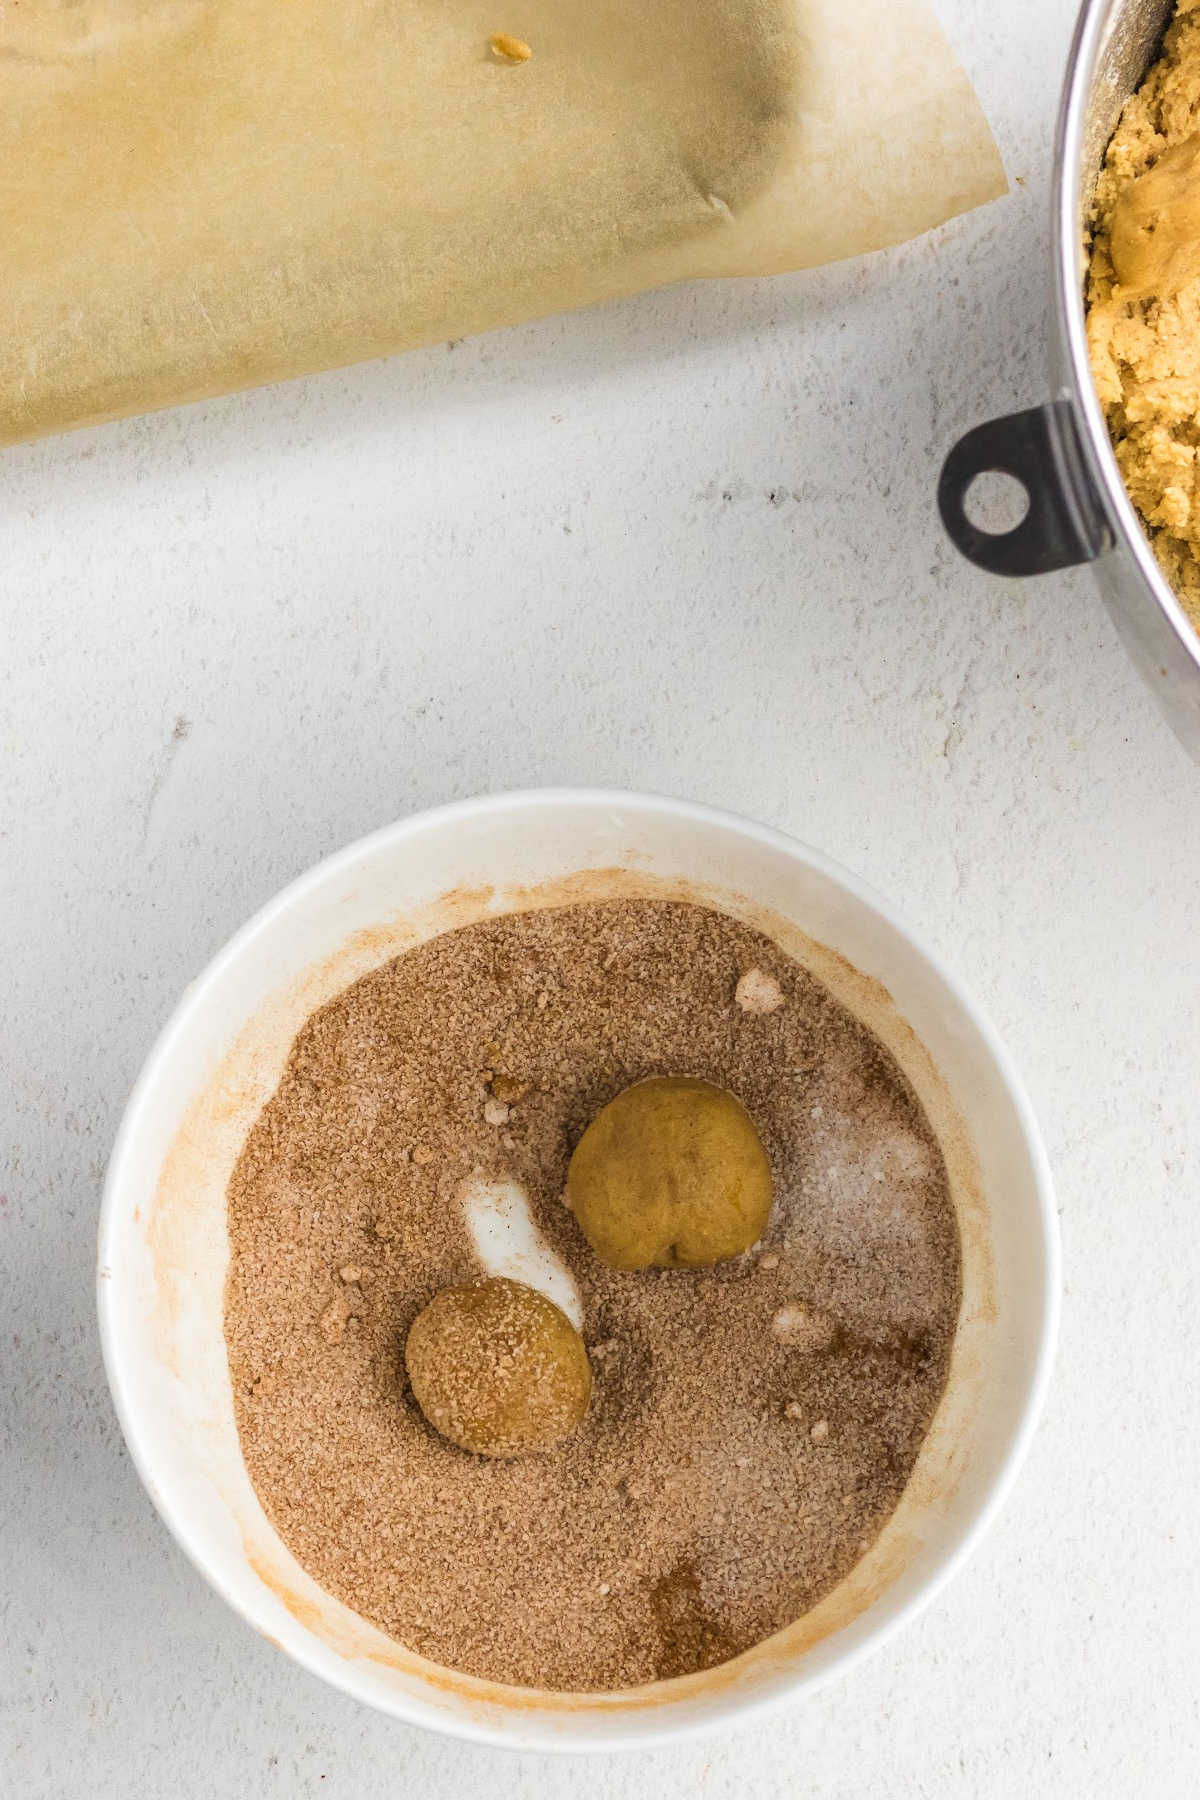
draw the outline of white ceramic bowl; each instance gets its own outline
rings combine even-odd
[[[795,1698],[849,1666],[918,1612],[966,1558],[999,1508],[1027,1446],[1047,1383],[1058,1310],[1058,1243],[1050,1176],[1031,1110],[1007,1056],[979,1009],[882,900],[824,858],[770,829],[693,804],[617,792],[550,791],[471,800],[417,816],[361,840],[296,881],[243,928],[188,990],[147,1061],[125,1113],[108,1174],[101,1218],[98,1281],[100,1324],[108,1375],[129,1448],[149,1493],[179,1543],[218,1592],[258,1630],[332,1684],[407,1721],[506,1747],[572,1749],[656,1745]],[[946,1150],[964,1250],[964,1301],[947,1389],[898,1511],[852,1575],[802,1620],[721,1669],[613,1695],[562,1695],[504,1688],[442,1670],[407,1652],[318,1587],[282,1545],[258,1504],[240,1456],[221,1321],[227,1257],[225,1186],[248,1127],[276,1085],[294,1035],[311,1010],[363,973],[423,936],[491,913],[592,897],[649,893],[701,898],[764,929],[814,970],[892,1049],[917,1089]]]

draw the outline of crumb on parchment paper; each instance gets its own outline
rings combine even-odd
[[[499,60],[515,64],[527,62],[533,55],[531,46],[522,39],[507,33],[496,33],[489,38],[489,47],[495,57]]]

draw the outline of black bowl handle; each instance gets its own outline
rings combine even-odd
[[[994,574],[1024,576],[1044,573],[1093,560],[1111,545],[1112,537],[1098,496],[1084,466],[1071,402],[1061,398],[1036,408],[991,420],[971,430],[953,446],[943,466],[937,492],[942,523],[958,549],[971,561]],[[1015,477],[1028,496],[1028,510],[1018,526],[1001,534],[984,531],[970,522],[963,507],[967,492],[978,474],[996,471]]]

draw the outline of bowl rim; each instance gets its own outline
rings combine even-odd
[[[743,1695],[731,1690],[714,1697],[709,1715],[673,1722],[650,1709],[594,1722],[576,1736],[548,1729],[536,1709],[522,1707],[519,1727],[504,1732],[489,1725],[483,1708],[475,1716],[437,1707],[436,1700],[362,1693],[349,1664],[329,1668],[307,1641],[277,1645],[284,1655],[337,1690],[400,1721],[464,1741],[514,1751],[577,1753],[642,1749],[695,1740],[772,1714],[842,1677],[898,1634],[932,1603],[972,1556],[1008,1499],[1042,1413],[1052,1373],[1061,1310],[1061,1246],[1052,1173],[1031,1102],[1013,1060],[987,1014],[922,935],[911,928],[884,895],[832,858],[771,825],[704,803],[638,790],[561,786],[488,793],[422,809],[362,836],[310,866],[267,900],[228,938],[181,994],[143,1061],[122,1115],[106,1171],[99,1216],[96,1298],[103,1363],[117,1416],[132,1463],[164,1525],[191,1564],[241,1619],[262,1636],[262,1626],[164,1503],[154,1476],[152,1439],[143,1431],[126,1383],[115,1320],[116,1284],[102,1273],[111,1266],[126,1169],[160,1065],[187,1034],[206,991],[229,967],[309,895],[374,851],[470,817],[574,806],[670,815],[756,842],[822,875],[882,918],[927,964],[949,991],[975,1030],[1011,1103],[1031,1166],[1043,1261],[1036,1353],[1024,1400],[996,1475],[958,1539],[901,1607],[822,1667],[807,1674],[800,1671],[768,1693]]]

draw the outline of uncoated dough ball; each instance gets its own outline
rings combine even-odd
[[[597,1115],[577,1145],[568,1171],[568,1201],[596,1256],[613,1267],[625,1269],[708,1265],[740,1254],[757,1241],[767,1224],[772,1198],[770,1168],[764,1147],[746,1110],[731,1093],[696,1077],[649,1078],[621,1093]]]
[[[405,1345],[405,1361],[413,1392],[427,1420],[444,1436],[464,1450],[491,1457],[512,1457],[552,1448],[572,1432],[586,1413],[591,1391],[590,1364],[582,1338],[565,1314],[538,1291],[509,1279],[495,1278],[440,1291],[414,1320]]]

